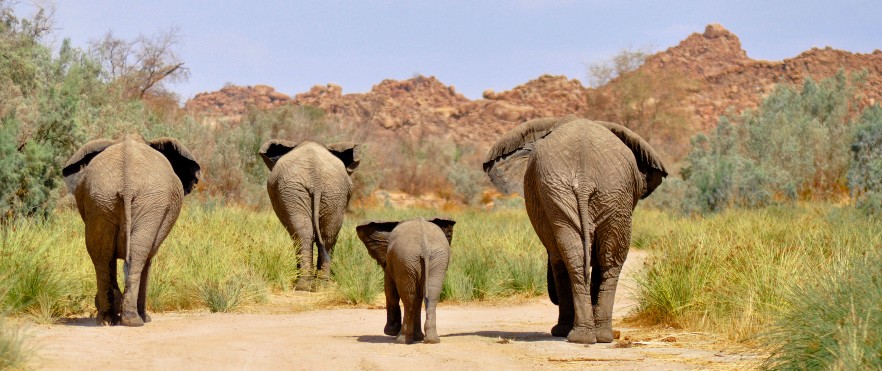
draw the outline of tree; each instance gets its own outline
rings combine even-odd
[[[593,87],[586,93],[586,114],[589,118],[609,121],[621,124],[631,129],[648,141],[658,150],[665,161],[672,165],[684,157],[689,147],[688,138],[695,133],[695,125],[693,115],[683,103],[689,91],[697,82],[673,71],[643,67],[644,63],[651,53],[648,48],[638,50],[624,49],[607,61],[588,66],[588,79]]]
[[[120,87],[123,97],[131,99],[135,98],[142,99],[149,95],[160,96],[171,94],[166,88],[164,84],[184,81],[189,78],[190,74],[189,70],[181,60],[174,48],[180,41],[178,28],[171,28],[152,37],[141,35],[131,42],[115,37],[111,31],[106,34],[99,40],[91,42],[89,50],[91,56],[103,66],[102,78],[107,82],[116,84]]]

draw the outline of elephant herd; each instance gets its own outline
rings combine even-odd
[[[548,294],[558,308],[558,320],[550,332],[577,344],[613,341],[611,313],[618,280],[630,243],[632,213],[637,201],[650,195],[668,173],[658,156],[645,140],[621,125],[572,117],[529,120],[502,136],[490,150],[482,168],[502,193],[518,193],[523,196],[530,221],[548,254]],[[147,140],[129,134],[116,140],[99,139],[86,143],[65,163],[62,173],[85,225],[86,248],[94,264],[97,283],[97,324],[139,326],[150,321],[145,304],[151,262],[180,213],[183,198],[198,182],[201,168],[189,151],[174,138]],[[352,191],[351,175],[361,162],[359,144],[347,143],[324,145],[309,141],[295,142],[273,139],[261,146],[259,154],[269,169],[267,189],[274,211],[294,241],[298,242],[300,276],[296,289],[313,290],[316,279],[328,280],[332,253]],[[401,221],[369,221],[358,226],[355,231],[371,256],[384,269],[387,321],[383,333],[397,337],[397,342],[439,342],[434,316],[451,253],[450,245],[455,221],[436,217]],[[116,259],[124,259],[124,290],[117,285]],[[421,331],[421,308],[426,303],[425,329]],[[404,304],[403,320],[399,302]],[[313,244],[318,256],[313,259]]]

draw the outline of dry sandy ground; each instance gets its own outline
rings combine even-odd
[[[523,301],[468,305],[444,305],[438,307],[438,326],[441,344],[394,345],[394,338],[381,334],[385,319],[384,309],[339,309],[293,312],[293,305],[280,300],[271,310],[258,308],[251,314],[174,313],[152,314],[153,322],[141,328],[95,327],[93,319],[74,319],[50,326],[34,326],[28,331],[38,354],[31,366],[40,369],[209,369],[213,370],[270,369],[390,369],[403,367],[425,369],[526,369],[551,368],[654,369],[746,368],[756,365],[756,357],[736,348],[714,340],[711,335],[626,327],[618,323],[623,338],[612,344],[578,345],[550,336],[549,331],[556,319],[556,307],[544,298]],[[621,318],[633,304],[628,287],[634,270],[644,260],[645,254],[634,252],[628,261],[616,303],[616,317]]]

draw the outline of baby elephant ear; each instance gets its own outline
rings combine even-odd
[[[328,150],[342,161],[347,170],[348,174],[351,175],[356,169],[359,166],[361,158],[361,145],[359,144],[348,142],[344,142],[340,143],[335,143],[327,146]]]
[[[150,141],[148,145],[161,153],[167,158],[173,169],[176,175],[180,180],[183,186],[184,194],[189,194],[198,182],[201,175],[201,168],[187,148],[174,138],[162,137]]]
[[[98,139],[86,143],[67,161],[62,170],[63,175],[66,187],[69,193],[73,194],[81,179],[82,175],[81,171],[85,168],[92,159],[107,148],[116,143],[116,141],[107,139]]]
[[[386,254],[388,246],[390,232],[400,223],[396,221],[391,222],[385,221],[371,221],[362,224],[356,227],[356,231],[359,238],[367,248],[370,256],[376,260],[381,266],[385,267],[386,261]]]
[[[258,154],[259,154],[270,171],[272,170],[276,162],[287,153],[296,148],[299,143],[278,139],[271,139],[264,143],[259,150]]]
[[[453,228],[456,222],[455,220],[444,218],[437,217],[427,221],[436,225],[441,228],[445,235],[447,239],[449,244],[452,243],[453,232]]]

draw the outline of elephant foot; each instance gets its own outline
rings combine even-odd
[[[428,344],[436,344],[440,343],[440,339],[437,333],[427,333],[424,339],[423,338],[423,343]]]
[[[100,314],[96,316],[96,322],[98,326],[114,326],[120,324],[120,317],[117,315],[109,313],[103,313],[105,314]]]
[[[570,323],[565,324],[563,323],[559,323],[552,327],[551,332],[552,336],[559,337],[567,337],[570,332],[573,328],[573,325]]]
[[[134,327],[139,327],[144,325],[145,321],[138,315],[134,313],[127,312],[123,314],[121,320],[121,324],[125,326]]]
[[[424,334],[421,332],[415,332],[414,336],[413,337],[413,341],[423,341],[425,338]]]
[[[146,313],[144,313],[141,317],[144,323],[150,323],[152,320],[150,316]]]
[[[402,327],[400,323],[396,324],[387,324],[384,328],[384,334],[392,336],[398,336],[400,332]]]
[[[597,342],[596,338],[596,334],[594,329],[575,327],[570,331],[567,337],[567,341],[572,343],[587,344],[593,344]]]
[[[613,331],[612,327],[611,320],[601,321],[595,323],[596,335],[596,341],[599,343],[610,343],[614,341],[613,335]]]
[[[410,344],[414,341],[412,339],[408,339],[408,337],[403,334],[399,334],[396,339],[396,343],[401,344]]]
[[[295,290],[300,291],[314,291],[312,280],[304,278],[301,277],[295,286]]]

